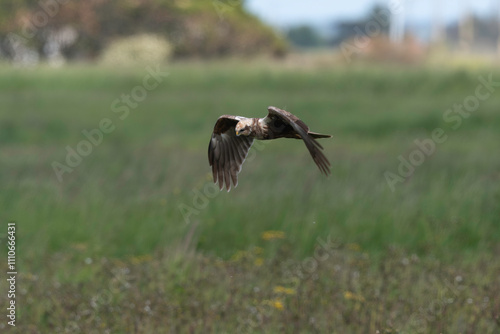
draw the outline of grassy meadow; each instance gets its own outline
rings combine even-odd
[[[233,62],[221,63],[180,63],[162,66],[157,88],[147,69],[123,70],[86,66],[26,69],[0,68],[0,237],[7,232],[7,221],[17,222],[17,316],[15,329],[0,321],[0,331],[30,333],[496,333],[500,332],[500,87],[482,88],[481,93],[491,92],[467,117],[446,111],[456,104],[470,103],[480,83],[479,76],[500,82],[500,71],[433,68],[397,68],[367,66],[300,69],[288,65]],[[299,116],[313,131],[332,134],[334,138],[320,141],[333,166],[330,178],[321,175],[301,141],[283,140],[255,144],[240,174],[238,187],[230,192],[214,192],[206,151],[214,123],[222,113],[263,118],[269,104],[285,109]],[[438,128],[447,138],[407,177],[389,187],[386,171],[397,175],[401,157],[407,161],[418,148],[414,140],[427,141]],[[54,161],[67,166],[67,147],[92,151],[58,178],[53,167]],[[107,132],[90,147],[80,143],[88,138],[81,132],[99,128],[105,119]],[[0,280],[0,306],[8,305],[6,279]],[[1,251],[0,268],[6,273],[6,251]]]

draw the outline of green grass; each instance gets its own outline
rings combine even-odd
[[[295,332],[285,324],[295,324],[298,332],[454,332],[498,332],[500,263],[497,258],[500,236],[500,155],[496,154],[500,140],[500,91],[495,93],[455,130],[442,118],[445,111],[475,92],[479,75],[487,76],[489,72],[426,69],[354,68],[299,70],[242,63],[165,65],[170,75],[122,120],[112,110],[113,101],[142,83],[146,70],[121,71],[83,66],[59,69],[39,68],[28,70],[2,68],[0,79],[0,186],[0,219],[17,221],[19,280],[19,327],[36,332],[62,332],[75,325],[83,332],[96,328],[114,333],[139,332],[233,332],[253,315],[261,319],[246,332]],[[238,189],[218,193],[199,209],[195,192],[212,191],[207,158],[208,142],[215,119],[222,114],[264,117],[268,104],[284,108],[302,118],[314,131],[333,134],[334,139],[321,141],[332,164],[332,176],[322,177],[301,141],[283,140],[258,145],[242,169]],[[384,176],[385,171],[397,172],[399,155],[407,158],[416,147],[413,140],[429,138],[436,127],[444,129],[448,139],[404,182],[391,191]],[[111,119],[116,128],[59,183],[51,165],[53,161],[64,163],[67,145],[74,149],[84,137],[82,131],[97,128],[103,118]],[[318,238],[338,241],[337,255],[319,264],[312,277],[287,280],[282,271],[283,263],[299,263],[314,254]],[[446,282],[465,276],[462,289],[449,298]],[[261,233],[271,230],[284,231],[285,239],[263,241]],[[293,287],[295,293],[283,296],[273,291],[276,285]],[[179,206],[197,209],[186,224]],[[433,300],[438,300],[443,311],[426,311]],[[414,322],[425,316],[425,326]]]

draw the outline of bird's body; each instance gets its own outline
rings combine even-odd
[[[302,139],[306,145],[313,159],[322,173],[328,176],[330,163],[321,151],[322,147],[315,139],[320,138],[328,138],[332,136],[311,132],[306,124],[294,115],[284,110],[270,106],[268,115],[264,118],[249,118],[238,116],[226,115],[220,116],[215,125],[208,151],[209,162],[212,167],[214,182],[218,182],[221,190],[225,184],[228,192],[232,183],[236,188],[238,181],[237,176],[254,140],[268,140],[282,138]]]
[[[247,128],[249,129],[249,133],[246,135],[258,140],[264,140],[269,139],[268,136],[267,125],[264,121],[264,119],[258,118],[249,118],[238,116],[237,117],[239,120],[235,127],[235,131],[237,135],[243,135],[242,131]],[[225,115],[226,117],[229,115]]]

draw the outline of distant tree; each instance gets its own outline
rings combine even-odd
[[[187,1],[155,0],[126,1],[116,0],[91,0],[79,1],[1,0],[0,13],[0,53],[11,59],[18,58],[25,54],[35,54],[43,59],[52,54],[62,55],[67,59],[96,59],[113,40],[128,36],[146,33],[161,35],[172,44],[174,57],[215,57],[227,55],[249,55],[261,53],[280,55],[286,52],[286,42],[269,27],[265,25],[254,16],[246,12],[242,0],[191,0]],[[76,38],[60,40],[60,37],[76,36]],[[65,31],[75,32],[71,35],[61,33]]]
[[[334,23],[332,27],[334,37],[331,39],[329,44],[336,46],[344,41],[360,35],[370,35],[372,29],[376,28],[379,35],[388,35],[390,26],[390,12],[387,7],[379,5],[375,5],[365,17],[355,20],[345,20]],[[373,38],[378,36],[369,36]]]
[[[293,45],[300,47],[317,47],[323,45],[324,43],[323,39],[313,27],[306,25],[302,25],[290,28],[286,34],[287,37]]]

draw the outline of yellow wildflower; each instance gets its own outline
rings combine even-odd
[[[272,306],[277,309],[279,310],[283,310],[284,308],[283,303],[279,300],[274,300]]]
[[[257,258],[254,261],[254,265],[258,267],[262,266],[264,261],[263,258],[259,258],[261,257]]]
[[[274,299],[272,300],[265,300],[263,303],[272,307],[280,311],[284,309],[284,306],[281,300],[279,299]]]
[[[234,262],[238,262],[242,260],[248,256],[248,252],[246,251],[242,251],[240,250],[231,256],[230,261]]]
[[[276,293],[279,294],[294,295],[296,294],[296,290],[291,288],[287,288],[282,286],[275,286],[273,290],[275,294]]]
[[[266,231],[262,233],[261,236],[262,239],[267,241],[277,239],[284,239],[285,237],[285,233],[282,231]]]
[[[146,255],[136,256],[135,256],[130,259],[131,263],[135,265],[145,262],[149,262],[152,260],[152,256],[149,254],[144,254]]]
[[[364,302],[365,300],[363,296],[355,294],[355,293],[349,291],[345,291],[344,294],[344,298],[347,300],[352,300],[360,302]]]
[[[361,251],[361,246],[359,244],[355,243],[350,243],[346,245],[346,248],[349,250],[357,252]]]

